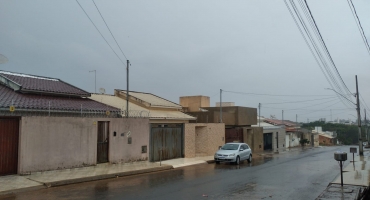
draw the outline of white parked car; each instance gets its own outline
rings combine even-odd
[[[221,162],[229,162],[234,163],[239,165],[240,161],[246,160],[250,163],[252,160],[252,151],[249,146],[245,143],[227,143],[223,146],[215,153],[214,158],[214,159],[217,165]]]

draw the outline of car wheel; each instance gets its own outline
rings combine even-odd
[[[238,155],[235,162],[236,165],[239,165],[240,163],[240,157]]]
[[[251,163],[252,161],[252,155],[251,153],[248,159],[247,158],[248,163]]]
[[[220,161],[215,161],[216,164],[220,164]]]

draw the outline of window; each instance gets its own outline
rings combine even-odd
[[[146,146],[142,146],[141,149],[141,153],[147,153],[147,146],[145,145]]]

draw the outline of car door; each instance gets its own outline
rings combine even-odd
[[[246,147],[247,146],[243,144],[243,146],[242,144],[240,148],[244,150],[240,152],[241,154],[241,160],[246,160],[247,159],[249,154],[246,152],[248,151]]]
[[[248,159],[251,153],[251,150],[248,145],[245,145],[244,149],[245,148],[246,155],[246,159]]]

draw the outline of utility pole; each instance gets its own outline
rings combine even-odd
[[[95,94],[96,92],[96,70],[92,70],[88,72],[94,72],[95,74]]]
[[[356,89],[357,109],[358,124],[359,144],[359,155],[362,156],[363,156],[363,146],[361,132],[361,124],[360,107],[359,97],[358,86],[357,75],[355,76],[356,78]]]
[[[367,130],[367,124],[366,113],[366,109],[364,109],[365,115],[365,131],[366,137],[368,144],[366,145],[369,145],[369,138]]]
[[[126,101],[126,118],[130,117],[129,116],[129,66],[130,64],[128,59],[127,62],[127,85],[126,96],[127,94]]]
[[[222,89],[220,89],[220,123],[222,123]]]
[[[284,122],[284,111],[282,109],[282,119],[281,123],[282,121],[282,127],[284,125],[283,120]]]
[[[259,103],[259,128],[260,126],[261,113],[260,115],[261,108],[261,103]]]

